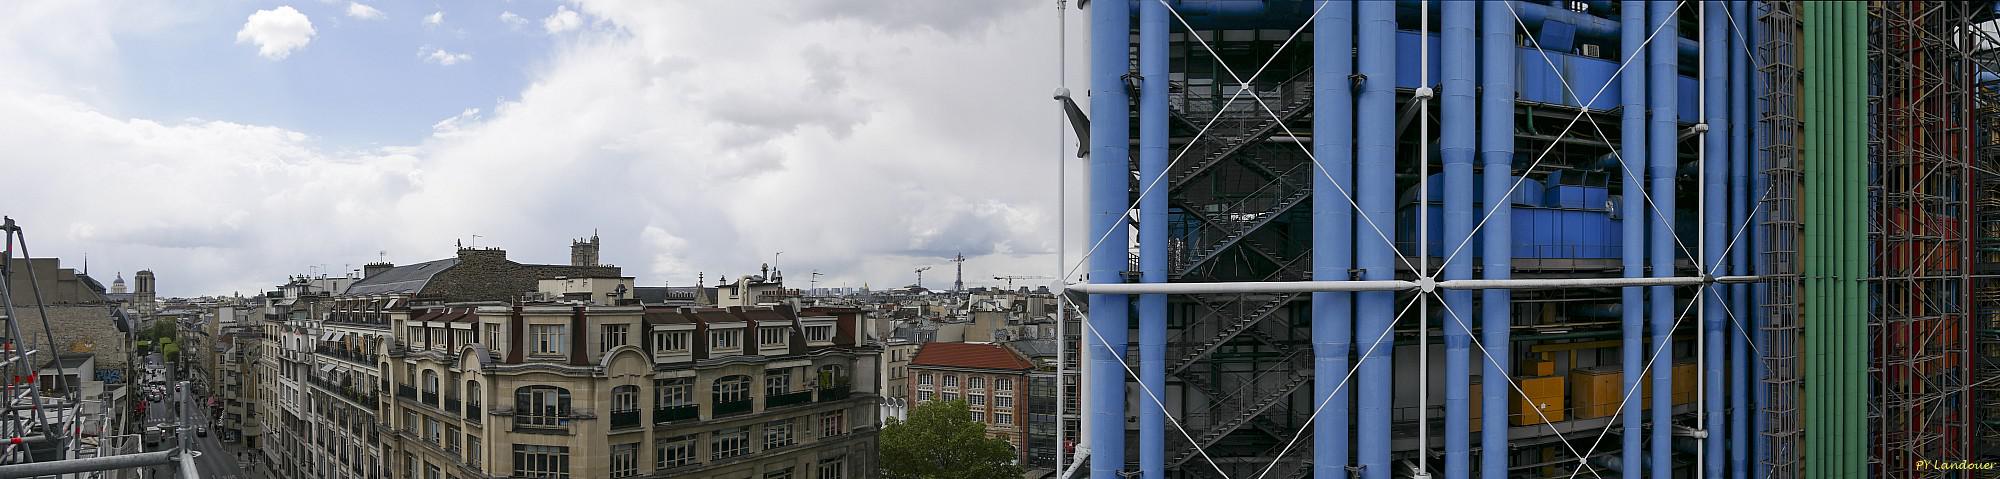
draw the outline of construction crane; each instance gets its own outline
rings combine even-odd
[[[1014,289],[1013,284],[1014,280],[1047,279],[1052,278],[1048,276],[1032,275],[1023,276],[1017,275],[1011,275],[1009,276],[994,276],[993,279],[998,280],[1003,280],[1007,282],[1007,289],[1011,291]]]
[[[914,270],[917,278],[915,287],[921,288],[922,286],[921,281],[922,277],[922,273],[931,269],[931,266],[924,266],[918,268]]]

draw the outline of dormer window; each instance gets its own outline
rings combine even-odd
[[[730,329],[728,330],[718,330],[710,332],[711,349],[718,352],[733,349],[739,350],[742,346],[741,341],[741,330]]]
[[[834,326],[830,325],[812,325],[805,327],[805,337],[808,342],[831,342],[833,337]]]

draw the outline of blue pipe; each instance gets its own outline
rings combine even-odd
[[[1128,97],[1123,78],[1128,71],[1131,18],[1125,0],[1098,0],[1091,5],[1090,34],[1091,140],[1089,166],[1089,232],[1111,238],[1089,255],[1089,280],[1094,283],[1120,283],[1129,261],[1127,214],[1129,193],[1130,129]],[[1128,344],[1127,295],[1093,294],[1089,298],[1089,323],[1100,341],[1086,340],[1086,352],[1091,380],[1087,397],[1091,408],[1085,424],[1090,432],[1091,477],[1116,478],[1125,464],[1125,390],[1123,362]]]
[[[1166,6],[1157,1],[1141,1],[1140,30],[1140,66],[1142,79],[1139,106],[1140,161],[1141,185],[1152,185],[1164,176],[1168,161],[1167,93],[1169,76],[1167,61],[1169,22]],[[1142,384],[1163,402],[1166,394],[1165,370],[1167,297],[1161,293],[1140,296],[1138,308]],[[1159,283],[1167,281],[1167,197],[1162,190],[1141,197],[1139,235],[1141,282]],[[1165,445],[1165,412],[1159,403],[1148,398],[1139,402],[1139,457],[1142,478],[1149,479],[1164,479]]]
[[[1456,251],[1471,239],[1474,222],[1474,165],[1477,106],[1476,93],[1476,65],[1477,5],[1469,2],[1445,2],[1442,6],[1442,89],[1440,150],[1443,166],[1443,227],[1444,251]],[[1470,476],[1470,456],[1469,363],[1473,294],[1470,290],[1449,290],[1443,296],[1448,309],[1461,317],[1443,322],[1445,349],[1445,384],[1444,411],[1445,479],[1464,479]],[[1469,259],[1448,263],[1442,273],[1444,279],[1473,279],[1473,260]]]
[[[1753,405],[1751,441],[1753,467],[1751,469],[1753,479],[1764,479],[1767,469],[1761,466],[1768,456],[1768,443],[1763,434],[1768,428],[1768,416],[1762,412],[1768,407],[1768,390],[1761,385],[1766,374],[1762,357],[1748,363],[1753,386],[1752,395]],[[1752,317],[1751,340],[1756,350],[1763,351],[1768,345],[1767,335],[1762,327],[1766,319],[1761,305],[1767,304],[1768,288],[1763,282],[1752,284],[1752,300],[1757,307],[1746,314]],[[1768,248],[1767,230],[1762,226],[1765,217],[1762,209],[1752,207],[1755,224],[1751,228],[1752,268],[1756,275],[1765,275],[1770,273],[1760,254]],[[1751,187],[1754,194],[1760,197],[1770,188],[1766,171],[1768,160],[1764,152],[1753,149]],[[1758,145],[1768,144],[1768,132],[1762,127],[1752,129],[1751,141]],[[1749,75],[1752,79],[1752,90],[1746,95],[1761,97],[1760,93],[1765,87],[1763,76]],[[1755,46],[1761,43],[1762,31],[1761,26],[1749,28],[1750,43]],[[1747,102],[1753,115],[1761,115],[1759,106],[1754,102]],[[1748,4],[1741,8],[1745,13],[1736,18],[1748,18]],[[1754,25],[1758,22],[1742,22]]]
[[[1348,280],[1353,263],[1353,211],[1338,191],[1352,191],[1353,135],[1353,92],[1347,79],[1353,72],[1353,4],[1345,1],[1331,2],[1322,1],[1312,34],[1314,78],[1327,80],[1314,82],[1313,153],[1326,171],[1313,176],[1312,216],[1313,276],[1315,280]],[[1349,460],[1349,399],[1345,388],[1337,388],[1349,370],[1353,325],[1351,293],[1317,292],[1312,293],[1311,311],[1315,366],[1314,387],[1315,407],[1325,405],[1320,417],[1314,423],[1313,476],[1324,479],[1344,478]]]
[[[1738,46],[1728,50],[1731,83],[1728,89],[1730,97],[1730,177],[1731,193],[1730,236],[1748,220],[1752,202],[1750,183],[1750,77],[1755,74],[1748,69],[1749,60],[1744,48]],[[1731,419],[1729,444],[1731,477],[1748,479],[1750,467],[1749,417],[1755,413],[1749,408],[1750,384],[1749,368],[1751,363],[1748,339],[1732,330],[1726,333],[1731,340],[1730,357],[1731,403]],[[1731,286],[1730,297],[1734,316],[1743,328],[1754,328],[1751,306],[1751,287],[1745,283]],[[1735,240],[1741,244],[1731,251],[1731,271],[1740,274],[1751,272],[1749,264],[1756,251],[1754,241]],[[1738,26],[1749,24],[1749,10],[1747,2],[1729,2],[1727,7]]]
[[[1514,15],[1519,14],[1520,25],[1524,24],[1529,31],[1539,36],[1548,22],[1555,22],[1574,27],[1573,34],[1576,38],[1608,43],[1622,39],[1621,22],[1608,17],[1609,10],[1597,10],[1606,12],[1608,16],[1598,16],[1540,3],[1514,2],[1514,13],[1510,13],[1505,6],[1497,7],[1492,13],[1500,15],[1512,25]],[[1413,25],[1418,22],[1421,0],[1397,0],[1407,24]],[[1676,43],[1680,55],[1687,59],[1696,59],[1699,53],[1699,45],[1691,39],[1681,39]],[[1567,51],[1555,53],[1572,53]],[[1641,36],[1642,44],[1645,37]]]
[[[1650,218],[1642,193],[1645,187],[1646,113],[1644,73],[1642,69],[1632,68],[1625,72],[1621,87],[1622,114],[1620,153],[1624,161],[1622,204],[1622,268],[1624,278],[1644,277],[1645,248],[1641,247],[1646,223]],[[1623,401],[1620,406],[1623,431],[1621,435],[1622,447],[1619,458],[1620,464],[1645,464],[1641,453],[1643,424],[1642,409],[1636,402],[1644,399],[1639,392],[1647,351],[1644,345],[1643,287],[1621,287]],[[1643,41],[1649,31],[1644,8],[1621,8],[1622,57],[1631,59],[1631,66],[1645,66]]]
[[[1504,279],[1511,276],[1511,214],[1493,214],[1493,209],[1510,207],[1506,194],[1513,180],[1511,172],[1514,150],[1514,121],[1516,26],[1504,2],[1483,3],[1480,21],[1481,108],[1479,113],[1480,154],[1484,164],[1482,196],[1487,209],[1481,215],[1491,217],[1481,234],[1483,276],[1490,279]],[[1481,477],[1488,479],[1502,479],[1507,476],[1510,450],[1508,446],[1508,407],[1512,393],[1510,385],[1511,346],[1510,333],[1511,320],[1510,291],[1501,288],[1481,291],[1481,313],[1482,343],[1491,360],[1483,363],[1482,382]]]
[[[1391,280],[1395,276],[1393,241],[1396,145],[1396,62],[1397,58],[1395,4],[1388,2],[1364,2],[1357,5],[1359,42],[1357,68],[1363,78],[1354,132],[1357,145],[1356,185],[1357,207],[1375,225],[1381,225],[1390,242],[1386,242],[1373,231],[1355,233],[1356,260],[1364,280]],[[1365,349],[1359,373],[1356,455],[1365,479],[1387,479],[1392,476],[1390,425],[1393,382],[1394,336],[1388,333],[1393,325],[1394,291],[1357,293],[1360,340],[1376,342]]]
[[[1652,109],[1649,124],[1649,167],[1652,172],[1651,195],[1660,212],[1652,226],[1649,256],[1653,277],[1672,277],[1675,264],[1674,219],[1676,208],[1674,182],[1677,165],[1677,99],[1678,57],[1671,48],[1678,38],[1675,19],[1678,5],[1672,2],[1652,2],[1648,22],[1668,27],[1660,29],[1654,42],[1647,44],[1649,102]],[[1671,477],[1672,376],[1669,372],[1672,364],[1671,338],[1675,321],[1675,292],[1672,286],[1651,287],[1652,335],[1654,339],[1648,352],[1659,351],[1660,356],[1653,364],[1652,426],[1650,451],[1653,456],[1651,476],[1659,478]]]
[[[1709,132],[1701,137],[1703,144],[1701,189],[1703,197],[1701,220],[1701,269],[1704,274],[1730,275],[1723,250],[1730,227],[1727,187],[1730,142],[1729,93],[1729,27],[1718,2],[1702,10],[1701,23],[1707,48],[1702,58],[1705,77],[1703,107]],[[1701,396],[1706,412],[1701,428],[1708,434],[1700,440],[1704,451],[1701,477],[1721,479],[1726,470],[1727,412],[1724,408],[1725,380],[1721,372],[1726,371],[1723,361],[1727,353],[1724,331],[1727,326],[1723,294],[1726,286],[1712,285],[1700,297],[1704,323],[1702,356],[1706,363],[1701,375]]]

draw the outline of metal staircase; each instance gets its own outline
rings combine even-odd
[[[1247,315],[1237,316],[1214,303],[1203,300],[1198,296],[1190,296],[1193,300],[1209,309],[1216,317],[1227,321],[1213,337],[1186,347],[1179,356],[1170,358],[1168,369],[1168,375],[1179,375],[1195,362],[1242,333],[1253,328],[1257,324],[1299,296],[1298,293],[1276,295],[1271,299],[1259,304]],[[1186,332],[1181,340],[1169,344],[1188,344],[1192,338],[1185,338]]]
[[[1313,379],[1312,369],[1288,367],[1287,375],[1282,383],[1272,387],[1250,386],[1250,401],[1230,401],[1217,406],[1217,410],[1228,410],[1224,418],[1194,437],[1194,446],[1184,448],[1170,456],[1167,462],[1167,468],[1176,468],[1197,455],[1197,449],[1209,447],[1264,413]],[[1227,408],[1228,404],[1240,406],[1235,408]]]

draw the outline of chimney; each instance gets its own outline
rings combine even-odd
[[[395,267],[394,264],[386,262],[373,262],[364,265],[362,279],[372,277],[380,273],[385,272]]]

